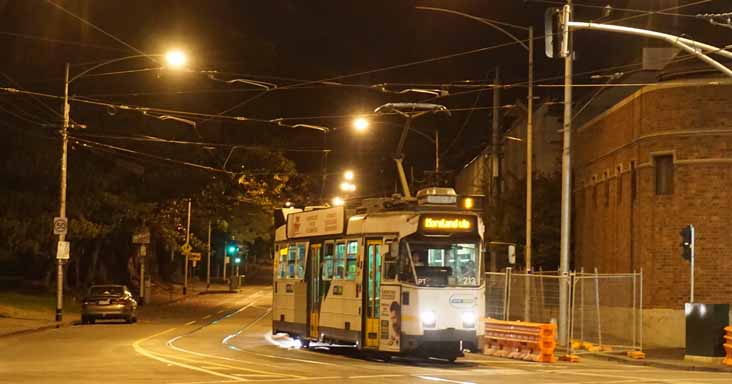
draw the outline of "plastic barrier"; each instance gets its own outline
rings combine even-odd
[[[541,362],[556,362],[554,351],[556,347],[556,325],[547,323],[533,323],[513,321],[506,321],[487,319],[485,325],[485,333],[484,354],[494,356]]]
[[[732,366],[732,326],[728,326],[724,328],[727,334],[724,337],[725,342],[724,347],[726,353],[726,357],[723,361],[723,364]]]

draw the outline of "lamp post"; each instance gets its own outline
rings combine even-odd
[[[532,221],[533,157],[533,119],[534,81],[534,35],[533,26],[527,27],[475,16],[454,10],[439,8],[419,6],[415,9],[445,13],[456,15],[476,21],[489,26],[501,32],[509,37],[521,46],[528,52],[528,64],[527,125],[526,150],[526,198],[525,267],[527,271],[530,271],[532,262],[531,258],[532,254]],[[528,32],[528,45],[502,27],[508,27]]]
[[[59,217],[61,221],[67,222],[66,211],[67,190],[68,148],[68,130],[70,126],[70,120],[69,87],[71,83],[98,68],[114,63],[131,59],[145,57],[160,57],[164,55],[134,55],[114,59],[106,61],[91,67],[70,78],[70,64],[66,62],[65,69],[63,115],[63,123],[61,133],[62,142],[61,151],[60,182],[59,209]],[[63,264],[69,255],[69,244],[65,241],[67,226],[66,224],[64,231],[58,231],[57,262],[57,295],[55,320],[58,322],[62,321],[63,315]],[[185,65],[186,61],[185,55],[179,51],[174,51],[165,55],[168,63],[171,68],[179,68]],[[144,283],[141,275],[141,284],[145,284]]]

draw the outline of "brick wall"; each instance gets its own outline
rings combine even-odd
[[[681,258],[679,230],[686,224],[694,224],[696,231],[696,301],[711,303],[732,303],[732,259],[732,216],[732,107],[732,84],[706,85],[690,82],[684,85],[647,87],[618,104],[603,115],[577,130],[574,139],[574,243],[575,268],[590,271],[596,267],[603,272],[625,272],[644,268],[644,305],[659,308],[680,308],[689,298],[689,263]],[[656,195],[654,154],[671,154],[674,159],[673,193],[669,195]],[[633,174],[637,185],[637,195],[632,199]]]

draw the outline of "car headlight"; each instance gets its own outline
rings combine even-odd
[[[475,327],[476,319],[475,313],[473,312],[464,312],[462,315],[462,319],[463,327],[466,328],[471,328]]]
[[[433,311],[425,311],[423,313],[422,311],[420,318],[424,327],[434,327],[436,324],[436,317]]]

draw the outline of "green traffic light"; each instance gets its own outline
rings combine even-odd
[[[227,249],[227,253],[231,255],[235,254],[237,251],[237,247],[233,245],[230,245]]]

